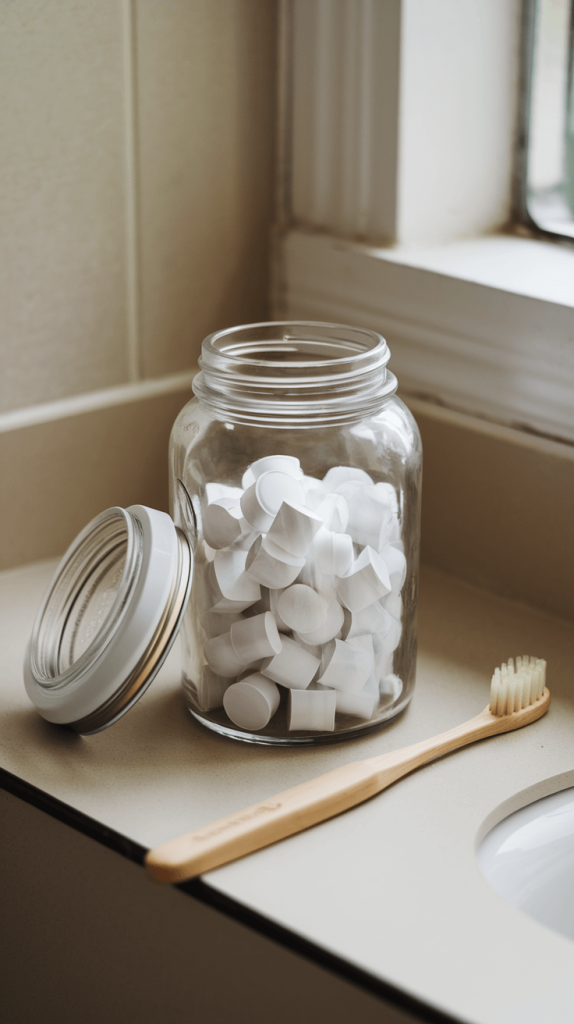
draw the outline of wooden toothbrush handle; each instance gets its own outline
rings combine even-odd
[[[165,843],[149,852],[145,859],[147,870],[151,877],[160,882],[178,882],[236,859],[336,815],[373,795],[380,788],[369,767],[369,762],[355,762],[337,769]]]
[[[165,843],[149,852],[145,859],[147,869],[152,878],[161,882],[179,882],[248,854],[336,815],[368,799],[419,766],[450,751],[485,737],[519,728],[540,717],[547,709],[550,697],[547,689],[542,699],[535,705],[516,713],[498,718],[491,715],[488,708],[475,718],[440,735],[400,750],[346,765]]]
[[[471,741],[468,730],[477,723],[483,726],[482,716],[444,735],[389,754],[346,765],[161,845],[146,856],[147,870],[154,879],[163,882],[177,882],[224,864],[332,817],[369,798],[421,764],[456,746]]]

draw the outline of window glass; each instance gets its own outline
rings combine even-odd
[[[574,0],[530,0],[525,5],[525,131],[526,148],[524,164],[523,197],[526,215],[539,229],[565,237],[574,238],[574,131],[573,50]]]

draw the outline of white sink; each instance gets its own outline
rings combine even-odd
[[[516,907],[562,935],[574,940],[574,788],[570,788],[541,799],[514,813],[495,826],[482,842],[478,850],[479,865],[484,875],[496,891]]]

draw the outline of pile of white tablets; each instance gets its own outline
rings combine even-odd
[[[382,694],[398,695],[402,683],[392,671],[393,655],[401,637],[401,592],[406,572],[395,489],[387,482],[374,483],[366,472],[350,467],[333,467],[322,480],[304,476],[297,458],[280,455],[260,459],[247,469],[240,488],[208,483],[202,511],[208,594],[204,626],[207,637],[204,647],[205,662],[199,695],[202,708],[209,711],[222,706],[232,723],[247,731],[263,730],[279,707],[281,688],[287,689],[289,730],[334,731],[336,713],[371,720]]]

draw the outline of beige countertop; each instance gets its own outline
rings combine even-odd
[[[103,734],[83,738],[43,722],[29,703],[22,684],[22,657],[39,601],[54,566],[49,562],[0,574],[1,712],[0,767],[115,832],[147,848],[344,763],[417,742],[472,717],[486,705],[491,670],[509,657],[527,652],[547,659],[552,703],[548,716],[526,729],[482,742],[434,762],[352,811],[203,877],[207,886],[378,979],[459,1020],[487,1024],[574,1024],[574,944],[515,910],[491,889],[479,872],[474,852],[479,838],[504,815],[545,794],[574,784],[574,629],[566,623],[478,591],[431,570],[422,573],[419,624],[420,645],[417,688],[410,708],[387,728],[351,742],[309,749],[276,749],[232,743],[204,729],[186,712],[179,690],[178,650],[174,650],[151,689],[125,718]]]

